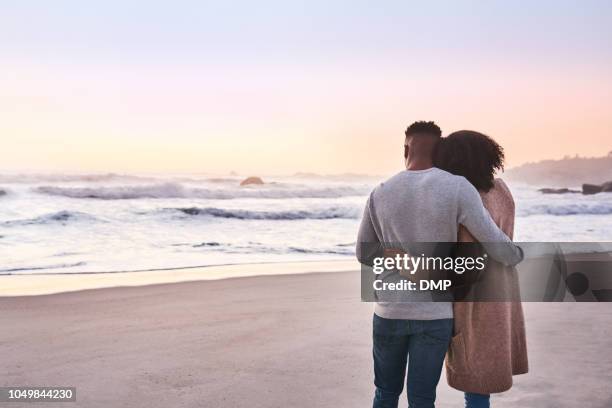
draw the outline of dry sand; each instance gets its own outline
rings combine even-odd
[[[250,407],[371,407],[372,385],[371,352],[371,327],[372,305],[359,302],[359,272],[338,272],[254,277],[89,290],[51,295],[0,298],[0,356],[2,363],[0,386],[76,386],[78,403],[52,404],[53,407]],[[531,373],[517,378],[515,387],[507,393],[494,397],[494,407],[585,407],[612,407],[612,304],[526,304]],[[442,377],[437,407],[462,407],[462,394],[449,388]],[[6,404],[10,407],[31,407],[31,404]]]

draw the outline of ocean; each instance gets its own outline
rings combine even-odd
[[[153,175],[0,175],[0,274],[27,274],[141,271],[171,268],[248,263],[347,259],[353,257],[356,235],[364,205],[369,192],[383,177],[297,175],[289,177],[264,177],[265,185],[239,186],[244,177],[197,174]],[[612,240],[612,192],[585,197],[581,194],[546,195],[537,191],[538,187],[515,183],[509,185],[515,198],[517,211],[515,241],[556,242],[592,242]]]

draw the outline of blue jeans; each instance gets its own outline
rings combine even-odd
[[[465,392],[465,398],[466,408],[489,408],[490,406],[489,399],[490,401],[490,395],[477,394]]]
[[[453,319],[428,320],[403,320],[385,319],[374,314],[373,323],[373,353],[376,391],[373,404],[373,408],[397,408],[399,397],[403,391],[407,363],[408,365],[408,374],[406,382],[409,408],[433,408],[436,397],[436,388],[439,381],[444,359],[452,336],[453,326]]]

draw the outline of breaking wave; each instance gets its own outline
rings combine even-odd
[[[237,209],[224,209],[212,207],[201,208],[195,207],[188,208],[177,208],[169,209],[191,216],[210,216],[220,218],[247,220],[299,220],[312,219],[316,220],[335,219],[357,219],[360,215],[359,208],[335,207],[318,210],[301,210],[279,211],[256,211]]]
[[[305,254],[324,254],[347,255],[354,255],[355,253],[354,248],[340,247],[342,246],[338,245],[334,248],[320,249],[316,249],[297,247],[289,247],[289,251],[294,253]]]
[[[7,226],[39,225],[53,224],[54,223],[65,225],[69,222],[74,221],[92,221],[97,219],[94,216],[80,212],[62,210],[62,211],[45,214],[34,218],[27,219],[13,220],[2,222],[2,225]]]
[[[544,215],[566,216],[571,215],[608,215],[612,214],[612,202],[606,203],[598,202],[600,203],[590,203],[564,204],[560,205],[540,204],[518,209],[517,216]]]
[[[290,188],[274,186],[242,187],[217,189],[195,188],[188,188],[178,183],[169,182],[157,184],[138,186],[99,187],[72,187],[42,186],[35,188],[36,193],[73,198],[112,200],[157,198],[191,198],[214,199],[257,198],[269,198],[273,199],[292,198],[334,198],[367,195],[370,189],[369,187],[336,186],[330,187],[294,187]]]

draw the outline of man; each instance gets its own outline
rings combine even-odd
[[[391,243],[456,242],[459,223],[464,225],[476,239],[482,243],[490,256],[507,265],[514,265],[522,260],[522,253],[496,225],[484,207],[478,192],[465,178],[453,175],[432,165],[434,148],[441,137],[441,129],[434,122],[414,122],[405,132],[404,156],[406,161],[406,169],[375,188],[367,202],[357,241],[357,256],[360,262],[370,264],[373,256],[372,245],[382,247]],[[451,302],[431,302],[431,293],[416,292],[408,303],[377,303],[373,320],[373,352],[376,390],[374,400],[374,408],[397,407],[399,397],[402,392],[408,362],[407,392],[410,408],[433,408],[444,358],[452,336],[453,326],[453,311]],[[494,246],[488,243],[503,242]]]

